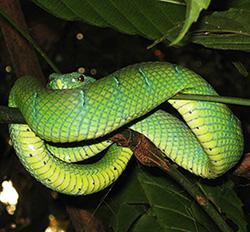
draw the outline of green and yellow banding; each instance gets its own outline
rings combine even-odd
[[[172,97],[178,93],[217,95],[213,88],[203,79],[198,75],[187,69],[179,66],[161,62],[153,62],[132,65],[119,70],[95,82],[91,81],[82,86],[71,89],[52,90],[45,87],[36,79],[32,77],[21,77],[15,84],[10,93],[9,105],[20,109],[28,125],[22,125],[14,124],[10,125],[11,138],[19,158],[32,175],[47,186],[57,191],[69,194],[89,194],[101,190],[115,181],[125,168],[132,154],[128,148],[122,148],[110,142],[102,141],[104,149],[109,146],[108,153],[103,159],[96,164],[82,166],[67,163],[85,158],[85,148],[60,148],[47,145],[45,141],[57,143],[67,143],[92,140],[98,139],[129,123],[132,129],[144,134],[173,161],[192,172],[205,178],[214,178],[221,175],[231,168],[241,158],[243,147],[243,138],[239,120],[233,114],[226,105],[218,103],[188,100],[171,100]],[[182,116],[186,124],[168,113],[161,111],[157,111],[142,120],[140,118],[151,111],[165,101],[169,101],[178,111]],[[56,79],[58,87],[65,85],[58,75]],[[97,147],[93,154],[99,151]],[[132,124],[136,118],[137,122]]]

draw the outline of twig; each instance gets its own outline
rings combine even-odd
[[[220,215],[215,207],[196,185],[190,182],[177,168],[175,164],[170,164],[170,162],[165,159],[165,155],[149,140],[143,135],[137,132],[127,129],[120,133],[115,135],[112,139],[115,142],[117,142],[123,146],[128,147],[133,150],[134,155],[135,155],[139,162],[146,166],[155,166],[161,169],[170,176],[186,190],[201,207],[210,217],[222,232],[232,232],[231,228],[227,224],[224,220],[222,216]]]
[[[204,95],[192,94],[177,94],[177,95],[171,98],[171,99],[182,100],[192,100],[203,101],[216,102],[230,104],[246,106],[250,106],[250,99],[240,98],[233,97],[217,96]]]
[[[249,180],[250,180],[250,153],[245,153],[242,160],[241,161],[237,166],[235,170],[234,171],[234,175],[243,177]]]
[[[215,223],[221,231],[226,232],[232,232],[232,230],[227,224],[217,210],[209,200],[196,185],[192,183],[173,165],[169,169],[167,173],[187,191],[196,201],[210,217]]]

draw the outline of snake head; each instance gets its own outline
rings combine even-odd
[[[49,77],[49,82],[47,86],[50,89],[72,89],[81,88],[85,86],[90,83],[94,82],[96,80],[93,78],[77,72],[73,72],[73,73],[64,74],[52,73]]]

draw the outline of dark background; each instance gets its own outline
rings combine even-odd
[[[153,42],[140,37],[125,35],[106,28],[102,29],[79,22],[66,22],[51,16],[28,1],[21,1],[23,10],[32,35],[39,44],[63,73],[75,71],[79,68],[85,68],[85,74],[99,78],[126,65],[144,61],[166,61],[179,64],[187,67],[202,75],[221,95],[228,96],[250,98],[250,75],[242,75],[241,71],[235,66],[235,62],[242,63],[249,72],[250,57],[249,53],[208,49],[198,45],[189,45],[177,48],[168,47],[163,42],[150,50],[145,48]],[[11,179],[20,195],[19,202],[15,215],[11,216],[6,213],[4,205],[0,203],[0,232],[7,231],[43,231],[49,224],[49,214],[56,215],[60,225],[73,231],[69,221],[65,206],[65,200],[75,204],[82,199],[63,196],[53,193],[35,181],[22,167],[16,157],[15,153],[9,143],[9,137],[7,125],[0,125],[0,182],[6,179]],[[14,71],[6,72],[6,66],[11,65],[11,62],[2,35],[0,35],[0,105],[7,105],[8,93],[16,78]],[[245,153],[249,152],[249,107],[237,106],[229,106],[242,122],[245,136]],[[245,205],[244,209],[248,217],[249,213],[249,198],[247,182],[237,178],[236,183],[238,193]],[[53,72],[41,57],[39,62],[46,77]],[[98,203],[100,194],[88,197],[94,208]],[[78,40],[77,33],[82,33],[84,39]]]

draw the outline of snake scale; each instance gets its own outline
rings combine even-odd
[[[27,124],[13,124],[9,126],[11,139],[19,159],[30,173],[38,180],[51,189],[63,193],[76,195],[93,193],[101,190],[113,183],[121,174],[126,167],[132,155],[132,151],[106,140],[106,136],[120,128],[127,125],[132,129],[143,134],[148,138],[168,157],[181,166],[197,175],[207,178],[215,178],[221,175],[235,165],[242,155],[243,147],[243,138],[240,123],[226,105],[212,102],[184,100],[170,100],[173,96],[179,93],[191,94],[218,95],[215,91],[207,82],[194,72],[183,67],[163,62],[147,62],[128,66],[96,81],[76,73],[52,76],[50,89],[37,79],[29,76],[20,77],[16,82],[11,91],[9,99],[9,106],[18,107],[26,120]],[[167,100],[180,114],[185,122],[162,110],[153,110]],[[105,149],[108,149],[103,158],[95,163],[87,164],[78,164],[74,163],[88,158]],[[74,143],[70,147],[65,146]],[[148,117],[143,117],[146,113]]]

